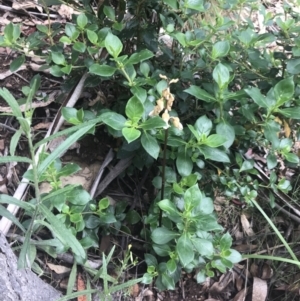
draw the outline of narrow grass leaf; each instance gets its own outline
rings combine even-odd
[[[6,218],[10,220],[16,225],[17,225],[25,234],[26,230],[14,215],[4,207],[1,204],[0,206],[0,216],[6,217]]]
[[[31,164],[32,162],[32,160],[28,158],[19,156],[7,156],[3,157],[0,157],[0,163],[18,162],[23,162]]]

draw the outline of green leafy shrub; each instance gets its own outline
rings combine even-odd
[[[140,235],[151,245],[151,249],[145,256],[148,268],[143,281],[149,284],[155,276],[158,289],[173,289],[180,276],[181,270],[197,271],[197,281],[202,282],[206,276],[213,276],[215,268],[223,273],[241,259],[240,254],[231,248],[232,240],[230,234],[224,233],[213,211],[213,199],[215,190],[229,199],[237,198],[249,204],[257,198],[257,191],[261,185],[254,176],[258,173],[250,156],[245,156],[250,149],[261,148],[267,152],[266,162],[271,174],[269,183],[262,183],[269,189],[270,199],[274,200],[273,191],[281,190],[286,192],[291,189],[290,183],[286,178],[277,179],[276,172],[279,157],[285,164],[294,166],[299,163],[299,157],[292,152],[293,141],[299,134],[294,121],[300,119],[299,92],[299,17],[287,2],[284,7],[286,14],[273,19],[263,6],[253,1],[216,1],[212,3],[214,9],[210,9],[210,1],[147,0],[143,1],[119,1],[118,7],[112,7],[105,0],[95,14],[86,1],[80,1],[85,10],[64,27],[59,24],[37,27],[38,31],[25,38],[21,37],[19,25],[8,24],[0,41],[0,45],[26,51],[12,63],[12,69],[16,69],[24,62],[25,56],[39,55],[45,59],[45,65],[41,68],[49,68],[52,75],[59,77],[67,75],[72,76],[79,70],[91,73],[86,85],[97,86],[99,82],[114,87],[115,100],[109,108],[104,105],[96,106],[94,112],[64,108],[63,116],[74,125],[84,127],[95,114],[106,126],[109,134],[123,139],[124,143],[118,152],[123,156],[135,154],[134,165],[137,169],[149,168],[155,161],[161,173],[151,181],[159,192],[142,219],[145,225]],[[111,209],[106,198],[94,203],[83,190],[81,203],[65,205],[65,199],[55,196],[50,202],[60,212],[58,216],[65,227],[78,231],[85,231],[86,237],[90,237],[89,224],[109,230],[112,224],[120,229],[126,207]],[[258,13],[263,20],[263,27],[277,25],[278,31],[257,31],[251,17]],[[55,188],[61,174],[75,172],[77,167],[66,166],[61,168],[57,160],[55,170]],[[250,12],[245,22],[240,17],[240,13],[247,6]],[[83,217],[86,209],[94,211]],[[42,49],[48,47],[49,51],[43,53]],[[73,205],[82,207],[78,211]]]

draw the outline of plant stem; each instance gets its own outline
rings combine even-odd
[[[162,175],[162,179],[161,196],[161,200],[165,199],[164,198],[165,179],[165,171],[166,161],[167,143],[168,133],[168,129],[165,130],[164,148],[163,153]],[[162,211],[160,208],[159,219],[159,226],[161,226],[162,222]]]

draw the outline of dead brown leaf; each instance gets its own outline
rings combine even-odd
[[[244,231],[248,236],[253,236],[254,234],[253,229],[252,231],[252,227],[249,222],[246,216],[244,215],[246,214],[241,214],[240,219],[241,219],[241,223]]]
[[[47,263],[47,266],[53,271],[57,274],[61,274],[70,272],[71,269],[67,267],[60,265],[55,265],[51,263]]]
[[[256,277],[254,277],[253,286],[252,297],[252,301],[263,301],[266,299],[268,290],[267,283],[266,281]]]
[[[239,292],[234,298],[233,301],[244,301],[247,294],[248,288],[245,288]]]
[[[78,292],[82,291],[86,289],[85,283],[81,274],[79,273],[78,272],[77,281],[77,290]],[[80,295],[82,296],[78,296],[77,300],[80,301],[87,301],[87,296],[85,295]]]

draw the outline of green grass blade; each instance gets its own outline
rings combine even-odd
[[[50,224],[55,234],[58,238],[62,237],[63,239],[77,256],[81,261],[80,263],[84,263],[86,259],[86,255],[85,251],[79,242],[76,238],[71,232],[47,207],[40,203],[39,208],[39,209],[44,215]]]
[[[4,157],[0,157],[0,163],[4,163],[15,162],[13,161],[18,162],[23,162],[31,164],[32,162],[32,160],[26,157],[16,156],[6,156]]]
[[[10,220],[17,226],[18,226],[25,234],[26,230],[15,216],[9,211],[4,207],[1,204],[0,207],[0,216],[6,217],[6,218]]]
[[[11,93],[5,88],[1,89],[0,90],[0,95],[8,104],[11,108],[13,112],[13,114],[16,118],[21,117],[23,116],[18,103]]]
[[[77,269],[77,263],[75,262],[74,261],[73,265],[69,278],[67,286],[67,290],[66,295],[70,295],[73,291],[76,279]]]
[[[1,194],[0,197],[0,203],[5,204],[12,204],[17,206],[27,211],[32,211],[32,213],[35,209],[35,205],[22,201],[10,196],[3,194]]]

